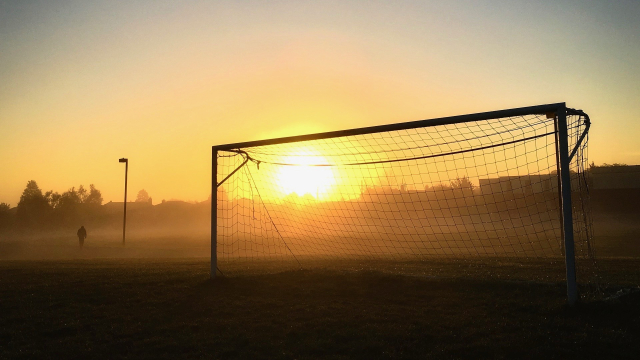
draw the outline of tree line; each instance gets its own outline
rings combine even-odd
[[[17,206],[13,207],[6,203],[0,203],[0,240],[3,234],[9,236],[36,233],[54,233],[58,230],[75,234],[75,230],[82,225],[94,231],[98,229],[115,230],[121,229],[122,223],[122,208],[104,207],[102,193],[91,183],[88,188],[82,185],[73,187],[64,192],[44,191],[39,187],[36,181],[30,180],[27,184],[21,195]],[[161,202],[160,206],[153,206],[153,201],[146,190],[141,189],[133,201],[145,204],[128,210],[128,215],[132,230],[145,228],[156,229],[174,228],[183,230],[187,227],[196,228],[201,224],[206,225],[209,218],[210,205],[205,202],[197,204],[189,204],[178,201]]]
[[[6,229],[10,227],[15,227],[19,229],[29,228],[34,229],[40,229],[54,225],[67,225],[79,221],[81,208],[99,207],[103,201],[101,193],[92,183],[87,190],[82,184],[77,189],[73,187],[62,193],[51,191],[43,192],[34,180],[29,180],[23,192],[14,213],[9,204],[0,203],[0,229]]]

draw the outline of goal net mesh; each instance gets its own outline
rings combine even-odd
[[[424,260],[471,259],[541,259],[564,263],[556,142],[557,133],[554,116],[533,114],[520,116],[333,138],[218,151],[217,182],[232,174],[217,190],[217,251],[219,263],[236,260],[291,260],[299,264],[311,259]],[[587,137],[571,159],[571,180],[576,260],[594,260],[587,186]],[[578,115],[568,115],[569,151],[573,150],[585,129],[585,118]]]

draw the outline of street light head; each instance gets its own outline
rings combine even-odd
[[[127,163],[128,161],[128,159],[126,158],[120,158],[119,161],[121,163]]]

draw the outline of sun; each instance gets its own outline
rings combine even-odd
[[[286,196],[292,193],[302,196],[308,194],[319,200],[324,200],[328,199],[336,181],[332,167],[326,166],[313,166],[327,163],[326,159],[315,152],[305,151],[300,151],[296,155],[283,158],[281,163],[290,164],[282,166],[277,175],[277,182],[280,192]]]

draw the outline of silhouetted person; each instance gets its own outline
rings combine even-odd
[[[83,227],[85,226],[81,226],[81,228],[77,230],[77,235],[79,239],[79,244],[80,248],[82,248],[84,243],[84,239],[87,237],[87,233],[85,228]]]

